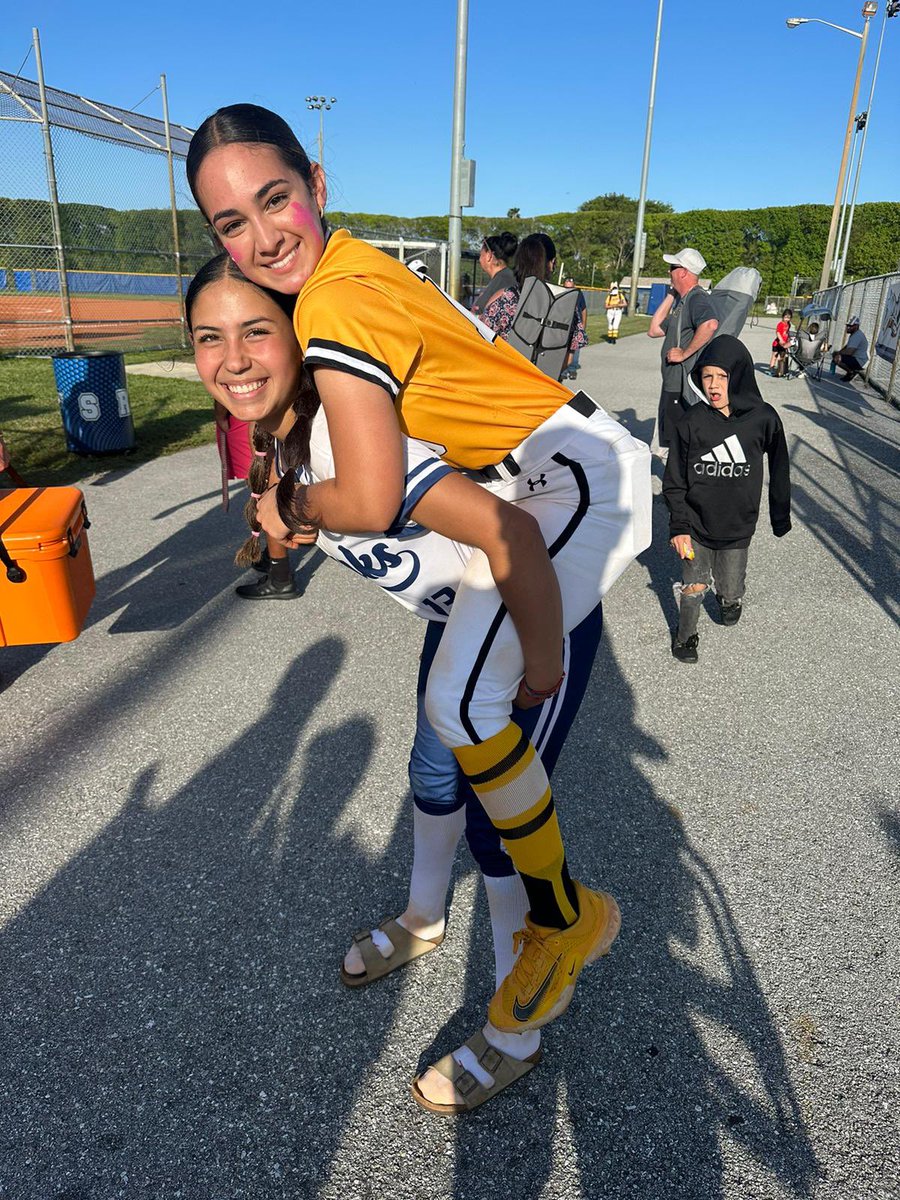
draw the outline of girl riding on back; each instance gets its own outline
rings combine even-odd
[[[626,566],[650,541],[649,451],[584,394],[573,395],[540,372],[421,275],[340,230],[329,235],[324,224],[325,178],[280,117],[252,105],[235,105],[209,117],[193,137],[186,169],[195,198],[225,248],[249,280],[296,297],[293,327],[328,420],[335,476],[307,484],[290,471],[258,501],[257,516],[268,536],[289,544],[318,530],[348,533],[390,529],[413,514],[417,523],[475,549],[466,566],[427,684],[426,712],[440,739],[451,748],[522,878],[531,908],[520,936],[522,952],[490,1003],[489,1019],[500,1031],[523,1032],[551,1021],[567,1008],[581,967],[607,951],[619,927],[614,898],[578,884],[569,873],[548,778],[529,738],[511,721],[511,706],[551,703],[563,682],[562,635],[580,623]],[[404,492],[403,434],[431,445],[448,470],[421,495]],[[265,378],[253,379],[245,387],[264,389]]]

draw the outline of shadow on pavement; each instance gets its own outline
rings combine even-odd
[[[900,813],[890,808],[884,807],[879,814],[878,820],[890,848],[900,862]]]
[[[792,506],[796,516],[870,597],[895,621],[900,621],[900,594],[897,587],[900,562],[900,426],[879,421],[880,431],[866,426],[881,415],[854,391],[852,399],[836,398],[829,389],[806,380],[817,411],[808,412],[791,405],[785,408],[808,420],[827,433],[834,449],[834,458],[795,433],[791,450]]]
[[[673,587],[681,578],[680,561],[669,543],[669,519],[668,510],[661,495],[653,496],[652,512],[652,544],[635,560],[649,573],[647,587],[653,592],[659,603],[662,617],[660,635],[666,630],[673,633],[678,623],[678,606]]]
[[[586,971],[567,1015],[544,1032],[544,1062],[519,1085],[456,1125],[456,1200],[511,1194],[526,1200],[553,1194],[554,1182],[565,1195],[641,1200],[673,1197],[708,1200],[726,1196],[722,1147],[729,1139],[792,1196],[811,1197],[818,1170],[775,1024],[715,872],[688,839],[677,807],[664,803],[645,778],[639,763],[664,756],[661,746],[636,725],[633,695],[606,645],[601,650],[590,693],[558,767],[556,791],[572,870],[592,884],[609,888],[622,902],[624,929],[610,956]],[[462,1012],[455,1015],[422,1063],[450,1050],[481,1024],[493,983],[485,911],[479,914]],[[602,780],[599,793],[588,790],[590,779]]]
[[[650,445],[656,423],[656,418],[640,419],[633,406],[610,414],[629,430],[632,436]],[[653,462],[659,462],[655,458]]]
[[[160,795],[157,762],[134,773],[124,807],[98,837],[68,864],[0,935],[0,977],[3,981],[4,1103],[0,1112],[0,1193],[22,1200],[64,1195],[70,1200],[95,1200],[116,1195],[263,1198],[312,1195],[324,1174],[363,1073],[358,1063],[377,1057],[391,1026],[396,988],[383,987],[377,1005],[365,1008],[338,983],[337,965],[359,917],[361,882],[379,874],[352,834],[335,830],[375,751],[375,730],[363,715],[347,716],[296,754],[305,726],[330,691],[345,655],[343,642],[329,637],[301,655],[280,681],[264,714],[171,795]],[[386,872],[395,869],[396,845],[385,853]],[[411,832],[401,823],[393,838],[406,844]],[[275,727],[279,754],[271,754]]]
[[[313,1197],[343,1161],[343,1142],[365,1112],[392,1107],[409,1080],[391,1062],[398,1006],[430,976],[401,973],[360,996],[342,989],[336,971],[350,931],[381,912],[377,897],[398,896],[412,835],[408,804],[378,852],[354,828],[354,795],[374,765],[375,730],[364,714],[349,714],[297,751],[313,711],[321,711],[345,655],[343,643],[330,637],[301,655],[278,684],[263,715],[170,795],[160,795],[157,762],[133,774],[122,810],[0,934],[6,1056],[0,1128],[0,1189],[23,1200],[91,1200],[116,1194],[167,1196]],[[610,888],[622,900],[625,928],[610,957],[586,972],[570,1012],[545,1034],[545,1061],[517,1088],[455,1125],[410,1107],[402,1111],[406,1137],[455,1141],[454,1197],[465,1200],[506,1194],[511,1177],[522,1200],[532,1200],[565,1179],[566,1195],[724,1198],[722,1144],[729,1138],[794,1196],[810,1196],[816,1168],[776,1029],[716,875],[688,839],[677,809],[658,798],[639,764],[663,756],[660,745],[636,726],[633,695],[606,647],[556,777],[561,814],[573,866],[588,882]],[[486,908],[480,900],[461,1009],[452,1015],[428,1059],[451,1048],[481,1024],[493,983]],[[379,1195],[399,1164],[368,1141],[366,1187],[350,1195]]]

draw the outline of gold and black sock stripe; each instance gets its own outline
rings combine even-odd
[[[518,726],[511,722],[501,733],[477,745],[459,747],[454,750],[459,765],[483,806],[523,881],[529,900],[531,918],[536,924],[553,928],[566,928],[578,918],[579,910],[574,885],[569,875],[551,788],[542,762],[530,740]]]

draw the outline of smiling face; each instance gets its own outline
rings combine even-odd
[[[287,165],[276,148],[267,144],[234,143],[215,147],[205,156],[196,178],[196,192],[200,205],[223,245],[248,279],[281,293],[297,295],[313,272],[325,247],[320,211],[326,200],[325,177],[316,164],[312,164],[311,188],[297,171]]]
[[[710,366],[702,368],[701,375],[701,382],[706,396],[712,408],[726,416],[730,413],[728,390],[729,376],[721,367]]]
[[[270,433],[283,437],[294,422],[293,404],[298,392],[302,359],[289,318],[270,297],[265,296],[253,285],[225,277],[208,285],[198,294],[190,315],[196,367],[206,390],[237,419],[257,422]]]

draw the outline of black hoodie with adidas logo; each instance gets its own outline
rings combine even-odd
[[[670,537],[688,534],[700,544],[711,549],[740,548],[748,546],[757,526],[762,492],[764,455],[769,457],[769,511],[773,533],[779,538],[791,530],[789,456],[783,427],[777,411],[763,400],[755,379],[752,359],[741,341],[725,334],[707,344],[691,373],[692,384],[703,395],[700,379],[702,368],[715,365],[728,373],[729,417],[724,417],[704,400],[688,409],[676,428],[665,471],[663,493],[670,515]]]

